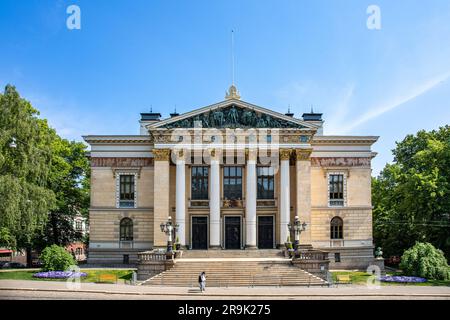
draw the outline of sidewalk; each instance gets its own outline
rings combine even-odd
[[[6,292],[18,291],[47,292],[54,292],[78,294],[82,297],[84,293],[128,296],[135,300],[143,296],[153,296],[165,299],[197,299],[198,297],[214,299],[227,298],[251,298],[256,299],[285,298],[290,297],[300,299],[331,299],[335,298],[344,299],[361,299],[372,298],[385,299],[389,298],[406,299],[412,298],[450,299],[450,287],[406,286],[383,286],[378,289],[371,289],[366,286],[350,285],[330,288],[312,287],[262,287],[250,288],[246,287],[232,288],[207,288],[206,293],[201,293],[198,288],[161,287],[157,286],[140,286],[109,284],[82,283],[79,290],[68,289],[66,282],[18,280],[0,280],[0,294],[4,297]]]

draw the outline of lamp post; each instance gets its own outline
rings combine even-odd
[[[306,226],[307,226],[306,222],[301,223],[299,217],[297,216],[295,216],[293,224],[289,223],[288,224],[287,226],[289,231],[294,233],[295,240],[294,245],[294,249],[297,250],[300,243],[300,234],[301,232],[306,230]]]
[[[172,246],[173,246],[172,242],[173,236],[178,228],[179,227],[178,224],[173,224],[171,216],[170,217],[169,215],[168,220],[166,223],[162,223],[160,224],[161,232],[164,232],[167,236],[168,237],[167,244],[167,253],[172,253],[173,249]]]

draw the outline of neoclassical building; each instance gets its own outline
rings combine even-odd
[[[257,250],[283,247],[289,236],[294,239],[287,226],[297,215],[306,228],[300,235],[300,244],[328,251],[332,268],[365,268],[373,259],[371,186],[371,160],[376,154],[370,148],[379,138],[375,136],[328,136],[323,134],[322,114],[305,112],[300,119],[291,113],[283,114],[242,101],[235,87],[231,86],[224,101],[182,114],[172,113],[170,118],[162,119],[159,113],[141,113],[140,135],[84,136],[85,141],[90,145],[91,175],[90,237],[88,261],[92,263],[120,263],[135,262],[138,252],[166,246],[167,238],[159,226],[170,217],[178,226],[177,239],[186,250]]]

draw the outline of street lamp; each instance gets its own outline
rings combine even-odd
[[[300,234],[301,232],[306,230],[306,226],[307,226],[306,222],[301,223],[299,217],[297,216],[295,216],[294,222],[293,224],[289,223],[288,224],[287,226],[290,232],[294,232],[295,240],[294,244],[294,248],[297,249],[300,243],[300,238],[299,240]]]
[[[174,225],[172,221],[172,219],[169,215],[168,220],[166,223],[162,223],[160,224],[161,232],[164,232],[167,236],[167,253],[172,253],[172,241],[174,233],[175,233],[179,226],[178,224]]]

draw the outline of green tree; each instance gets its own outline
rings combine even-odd
[[[3,201],[0,201],[0,245],[16,248],[29,248],[35,234],[45,226],[49,212],[55,205],[55,194],[47,188],[50,170],[50,163],[52,155],[51,148],[52,137],[42,128],[38,111],[32,107],[29,102],[21,98],[13,86],[8,85],[0,96],[0,197]],[[10,146],[13,141],[17,145],[14,147]]]
[[[442,249],[447,257],[450,257],[450,125],[428,132],[423,130],[414,135],[409,135],[402,141],[396,144],[393,164],[387,164],[378,177],[373,179],[372,188],[374,209],[373,213],[374,225],[374,239],[377,246],[382,246],[384,251],[388,255],[402,255],[403,251],[411,247],[418,241],[431,243],[438,248]]]
[[[400,267],[406,275],[417,276],[434,280],[446,280],[450,279],[450,269],[442,251],[435,248],[432,244],[417,242],[413,247],[405,251],[401,259]]]
[[[42,261],[42,267],[43,271],[64,271],[68,269],[71,265],[76,265],[76,262],[72,255],[68,252],[63,247],[55,245],[51,245],[51,246],[44,248],[40,256],[40,260]]]
[[[36,236],[34,243],[37,248],[42,248],[50,244],[54,244],[64,246],[72,242],[84,240],[81,233],[74,229],[73,220],[76,215],[80,214],[87,218],[88,214],[89,200],[89,177],[90,169],[88,160],[86,156],[86,146],[82,143],[68,140],[60,138],[53,129],[49,128],[44,122],[44,125],[53,137],[51,147],[53,152],[51,165],[48,182],[48,188],[52,190],[56,197],[56,205],[49,213],[49,218],[43,233]]]
[[[38,118],[39,112],[31,106],[29,102],[21,98],[13,86],[8,85],[0,96],[0,193],[2,201],[0,203],[0,245],[18,249],[27,248],[30,254],[31,246],[39,250],[53,244],[64,246],[74,241],[83,240],[80,233],[75,230],[72,220],[77,213],[87,217],[89,202],[89,164],[86,155],[86,147],[83,143],[61,139],[54,129],[50,128],[46,120]],[[11,142],[15,142],[16,146],[11,148]]]

